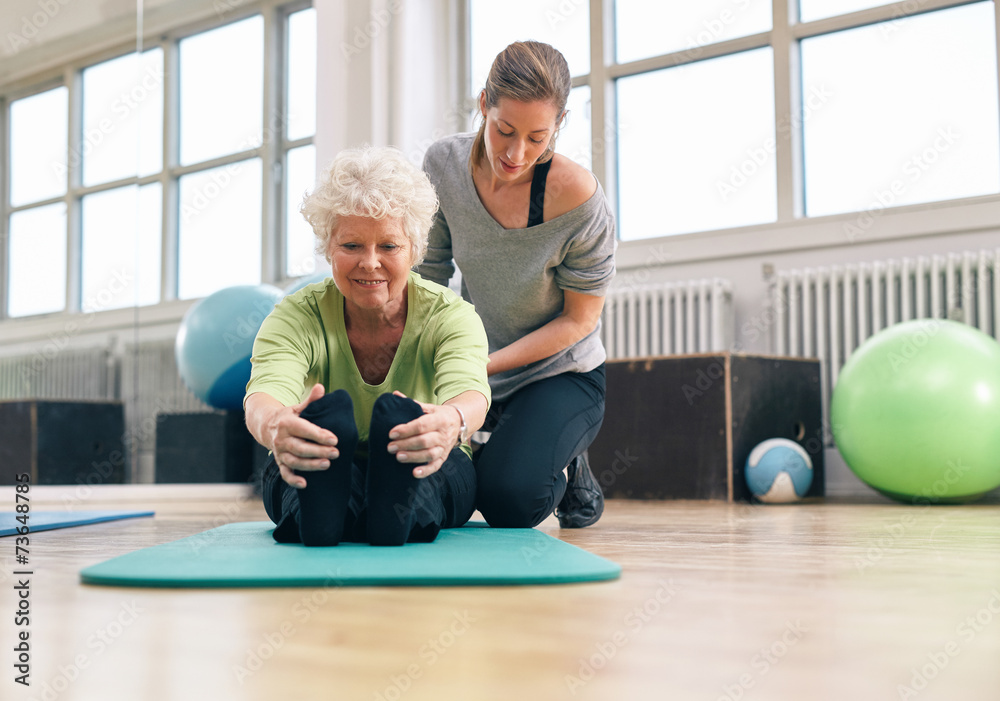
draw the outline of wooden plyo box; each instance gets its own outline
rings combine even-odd
[[[751,495],[744,479],[744,466],[752,448],[769,437],[794,439],[810,455],[815,475],[807,497],[824,495],[824,451],[819,360],[724,353],[704,354],[610,361],[606,364],[607,378],[606,412],[601,431],[589,450],[591,468],[608,498],[661,499],[705,499],[749,502]]]
[[[157,415],[155,466],[155,483],[244,483],[250,479],[256,442],[247,429],[242,411],[161,413]]]
[[[29,473],[32,485],[121,484],[125,478],[125,425],[123,404],[118,401],[99,401],[26,399],[0,402],[0,485],[13,485],[17,474]]]

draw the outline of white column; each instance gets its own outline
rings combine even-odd
[[[318,169],[330,161],[339,150],[365,144],[397,146],[417,164],[431,142],[463,127],[466,107],[461,76],[465,74],[462,44],[464,14],[459,0],[316,0],[318,41],[317,62],[317,131],[315,137]]]

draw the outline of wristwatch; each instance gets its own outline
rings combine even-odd
[[[458,406],[454,405],[449,405],[457,411],[460,417],[460,426],[457,445],[463,444],[467,439],[468,428],[464,414]]]

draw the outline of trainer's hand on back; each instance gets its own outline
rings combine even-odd
[[[418,478],[423,478],[437,471],[448,457],[452,449],[456,446],[461,424],[461,420],[457,411],[451,406],[417,402],[425,414],[410,422],[396,426],[389,433],[388,451],[396,455],[398,461],[404,463],[415,463],[420,465],[413,470],[413,475]],[[394,395],[405,397],[403,393],[395,390]]]
[[[270,418],[267,425],[267,433],[274,458],[284,481],[294,488],[302,488],[306,486],[306,480],[300,475],[295,474],[294,470],[311,471],[328,469],[330,461],[340,456],[336,446],[338,441],[337,436],[330,431],[319,427],[307,420],[299,417],[303,410],[314,401],[324,396],[325,390],[321,384],[315,384],[308,397],[300,404],[280,408]]]

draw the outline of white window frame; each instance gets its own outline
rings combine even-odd
[[[0,196],[0,322],[5,342],[29,341],[43,336],[51,328],[79,328],[81,312],[80,286],[82,229],[80,225],[83,196],[124,186],[160,183],[162,199],[161,278],[160,303],[139,308],[142,325],[177,323],[194,300],[178,300],[178,185],[182,176],[256,157],[262,160],[262,282],[285,285],[284,237],[285,233],[283,176],[289,150],[314,143],[314,136],[288,140],[283,126],[287,83],[287,16],[313,6],[311,0],[243,0],[222,5],[209,17],[165,31],[149,32],[139,47],[134,37],[113,47],[68,61],[48,70],[16,80],[0,89]],[[10,206],[7,182],[9,167],[9,106],[13,101],[63,85],[69,90],[69,141],[67,155],[79,152],[82,141],[82,70],[117,57],[158,47],[163,51],[165,77],[163,108],[163,167],[158,173],[84,187],[81,182],[82,164],[69,162],[69,185],[65,195],[17,207]],[[259,147],[186,166],[179,166],[178,53],[181,39],[260,14],[264,21],[264,78],[263,121],[264,137]],[[11,213],[64,201],[67,207],[67,282],[65,311],[19,318],[8,318],[9,266],[8,230]],[[137,310],[130,308],[85,313],[87,332],[111,331],[136,325]],[[275,133],[270,129],[277,115],[282,126]]]

